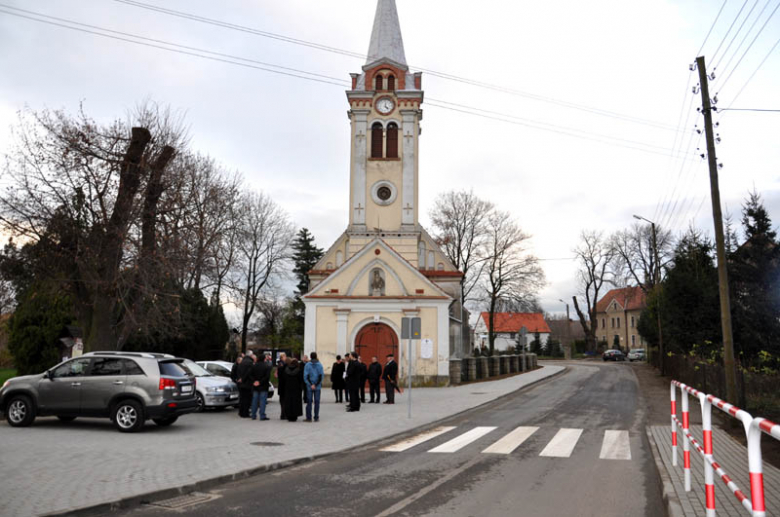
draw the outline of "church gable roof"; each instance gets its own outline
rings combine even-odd
[[[401,65],[407,67],[403,41],[395,0],[379,0],[378,2],[366,65],[368,66],[385,59]]]
[[[303,298],[337,297],[342,298],[360,298],[369,296],[369,276],[375,268],[383,270],[386,294],[383,298],[395,298],[404,297],[424,299],[428,298],[447,299],[451,298],[448,294],[414,267],[381,239],[376,238],[348,260],[345,264],[330,275]]]

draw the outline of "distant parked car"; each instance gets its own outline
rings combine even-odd
[[[626,358],[622,351],[615,349],[611,349],[605,351],[602,356],[603,361],[625,361]]]
[[[233,365],[234,364],[226,361],[196,361],[197,364],[207,370],[212,374],[218,376],[230,378]]]
[[[196,388],[196,394],[198,406],[198,412],[202,412],[207,408],[215,408],[222,409],[229,406],[237,406],[239,399],[238,387],[233,381],[226,377],[213,374],[208,370],[197,363],[188,359],[183,361],[183,366],[191,375],[197,379]]]
[[[0,389],[0,411],[5,413],[8,423],[14,427],[25,427],[31,425],[37,416],[57,416],[61,421],[68,422],[78,417],[108,417],[120,432],[135,432],[141,429],[148,418],[160,426],[168,426],[174,423],[180,415],[197,410],[194,381],[182,367],[183,359],[164,354],[127,352],[92,352],[63,362],[40,374],[11,378]]]
[[[628,356],[628,360],[632,362],[636,360],[640,361],[645,360],[646,356],[645,355],[645,350],[643,349],[634,349],[629,352]]]
[[[230,374],[232,369],[233,363],[225,361],[197,361],[196,363],[214,375],[224,377],[230,378]],[[268,397],[269,399],[273,397],[275,391],[272,382],[269,388]]]

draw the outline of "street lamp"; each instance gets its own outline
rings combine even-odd
[[[560,299],[558,300],[566,306],[566,336],[567,344],[564,348],[565,359],[570,360],[571,358],[571,346],[570,325],[570,321],[569,304],[563,300]]]
[[[644,221],[651,224],[652,234],[652,239],[655,261],[655,266],[653,274],[654,285],[658,290],[656,300],[657,298],[657,306],[656,311],[657,315],[658,339],[660,372],[663,376],[664,372],[663,345],[660,309],[660,264],[658,250],[656,228],[656,223],[638,215],[632,215],[635,219]]]

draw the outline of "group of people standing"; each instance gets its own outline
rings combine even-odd
[[[251,350],[240,356],[234,365],[230,376],[239,388],[239,417],[255,420],[259,411],[260,420],[270,420],[265,413],[272,374],[277,380],[281,411],[280,418],[293,422],[303,415],[303,404],[306,403],[306,422],[319,422],[320,398],[324,371],[315,351],[311,355],[311,359],[305,355],[300,362],[297,358],[288,358],[285,353],[281,353],[274,372],[270,354],[262,354],[262,357],[256,356]]]
[[[356,352],[350,352],[343,358],[338,354],[331,370],[331,382],[337,403],[343,403],[346,398],[348,412],[359,411],[361,402],[366,404],[365,389],[366,380],[369,383],[370,399],[368,403],[381,403],[380,380],[384,380],[386,397],[385,404],[394,404],[394,397],[395,391],[400,391],[397,382],[398,366],[394,359],[394,354],[388,354],[386,363],[384,367],[379,363],[376,356],[372,357],[371,363],[367,366]]]
[[[232,369],[231,378],[239,386],[239,417],[252,419],[269,420],[266,410],[272,375],[277,379],[281,411],[280,418],[293,422],[304,415],[303,405],[305,404],[305,422],[319,422],[319,417],[322,384],[324,377],[324,369],[315,352],[311,352],[311,358],[304,355],[301,360],[287,357],[285,353],[281,353],[275,371],[270,354],[255,355],[252,351],[240,355]],[[359,411],[361,402],[366,404],[365,385],[368,380],[370,395],[369,403],[381,403],[380,381],[384,379],[386,397],[385,404],[394,404],[394,391],[401,391],[397,384],[398,366],[392,353],[388,355],[384,369],[375,356],[367,366],[355,352],[351,352],[343,359],[339,354],[331,372],[331,380],[337,403],[343,403],[346,398],[348,412]]]

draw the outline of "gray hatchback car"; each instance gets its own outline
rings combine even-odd
[[[71,421],[78,417],[109,417],[120,432],[134,432],[140,430],[148,418],[160,426],[170,426],[183,414],[196,411],[198,406],[195,394],[195,379],[190,377],[181,365],[183,359],[163,354],[124,352],[92,352],[63,362],[41,374],[18,377],[8,380],[0,390],[0,407],[12,427],[30,426],[37,416],[56,416],[63,421]]]

